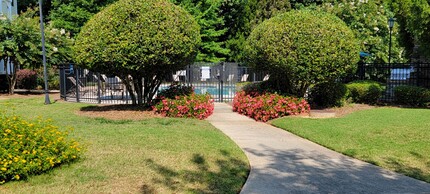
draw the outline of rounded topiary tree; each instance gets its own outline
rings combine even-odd
[[[276,82],[275,87],[282,92],[302,97],[311,85],[336,79],[354,70],[359,58],[359,46],[353,32],[348,28],[344,22],[335,16],[323,12],[308,10],[295,10],[277,16],[265,21],[255,28],[247,39],[245,46],[245,61],[251,66],[259,70],[268,71],[271,75],[270,80]]]
[[[198,24],[190,14],[181,8],[165,0],[120,0],[106,8],[91,18],[77,37],[74,48],[76,61],[80,66],[103,73],[117,75],[122,79],[130,93],[134,104],[150,103],[163,79],[167,74],[180,69],[191,63],[195,58],[200,40]]]

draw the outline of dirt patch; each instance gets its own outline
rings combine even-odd
[[[42,97],[46,94],[15,94],[11,95],[2,93],[0,93],[0,100],[14,99],[29,98]],[[51,93],[50,95],[49,93],[50,100],[60,100],[60,94],[58,93]]]
[[[333,112],[335,115],[335,117],[342,117],[351,113],[358,111],[372,109],[377,107],[375,106],[374,106],[363,104],[349,104],[342,107],[333,108],[325,109],[320,110],[320,111]]]
[[[131,105],[94,105],[90,106],[84,107],[74,113],[78,115],[90,117],[95,118],[104,118],[112,120],[141,120],[151,118],[158,118],[162,116],[157,114],[149,108],[142,107]]]

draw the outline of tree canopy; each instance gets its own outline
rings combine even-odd
[[[110,73],[120,76],[126,84],[134,103],[140,104],[145,103],[150,103],[162,80],[167,74],[180,69],[194,61],[200,41],[199,26],[192,16],[180,7],[163,0],[120,0],[104,9],[89,20],[77,37],[74,49],[76,62],[86,68],[103,73]],[[137,95],[137,102],[135,96],[135,91]]]
[[[9,93],[13,93],[16,80],[16,70],[18,67],[25,68],[39,68],[42,64],[42,57],[41,36],[39,26],[39,18],[35,17],[37,10],[30,9],[13,20],[0,20],[0,59],[11,62],[14,64],[11,72],[7,72],[8,76],[7,76],[9,84]],[[63,63],[71,59],[71,55],[70,48],[73,42],[65,31],[56,29],[49,25],[45,30],[46,39],[47,63],[49,65],[55,65]]]
[[[289,94],[302,97],[311,85],[326,81],[330,81],[341,77],[354,70],[355,66],[359,58],[359,45],[353,33],[344,22],[337,17],[320,11],[304,10],[295,10],[277,16],[265,21],[256,27],[248,38],[246,43],[245,50],[246,62],[256,69],[269,72],[275,80],[283,82],[278,84],[277,91],[283,91]]]

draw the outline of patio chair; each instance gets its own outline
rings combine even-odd
[[[241,78],[241,82],[246,82],[248,80],[249,74],[243,74]]]
[[[105,80],[106,88],[106,89],[110,91],[111,98],[113,99],[113,96],[119,94],[121,94],[121,99],[125,98],[124,97],[124,85],[122,81],[119,77],[115,76],[116,77],[106,77],[106,75],[102,75]]]
[[[232,82],[234,78],[234,74],[229,74],[228,79],[227,77],[227,82]]]
[[[75,93],[73,94],[77,95],[77,91],[81,92],[83,93],[79,93],[83,96],[89,91],[85,88],[83,83],[78,80],[77,80],[73,77],[67,77],[68,80],[72,83],[72,87],[69,89],[67,93]]]

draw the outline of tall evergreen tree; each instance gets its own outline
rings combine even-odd
[[[219,10],[221,5],[221,0],[172,0],[172,2],[179,5],[185,9],[194,16],[200,26],[201,38],[202,39],[196,61],[207,62],[217,62],[226,60],[226,56],[229,54],[230,50],[226,48],[226,43],[220,39],[228,30],[224,22],[224,17],[220,14]]]
[[[52,9],[49,18],[54,26],[54,27],[66,29],[66,31],[71,32],[72,36],[76,35],[80,30],[83,25],[96,13],[98,12],[106,6],[118,0],[52,0]]]

